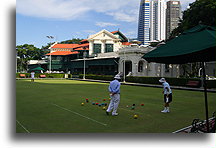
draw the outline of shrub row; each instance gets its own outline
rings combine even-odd
[[[126,82],[138,83],[149,84],[160,84],[158,80],[161,78],[157,77],[126,77]],[[199,81],[200,83],[199,87],[201,87],[201,80],[197,78],[169,78],[167,77],[166,79],[172,87],[173,86],[187,86],[185,85],[189,82],[187,81]],[[89,79],[100,80],[111,81],[114,79],[112,75],[100,75],[88,74],[84,76],[86,77],[84,78]],[[40,75],[46,75],[46,78],[65,78],[65,74],[61,74],[51,73],[53,74],[45,73],[36,73],[35,76],[37,78],[39,78]],[[216,80],[207,80],[207,88],[216,88]],[[31,76],[31,74],[29,73],[22,73],[26,75],[26,78],[30,78]],[[16,73],[16,78],[20,78],[20,73]],[[72,74],[68,74],[68,78],[72,78]],[[83,78],[83,74],[80,74],[79,77],[81,79]]]
[[[48,73],[36,73],[35,76],[35,78],[39,78],[41,74],[42,75],[46,75],[46,78],[65,78],[65,74],[51,73],[52,74]],[[16,73],[16,78],[20,78],[20,74],[25,74],[26,78],[31,78],[31,74],[29,73]],[[72,78],[72,74],[68,74],[68,78]]]
[[[216,80],[207,80],[207,87],[210,88],[216,88]]]
[[[89,74],[85,75],[85,78],[88,79],[100,80],[111,81],[113,80],[113,76],[109,75],[100,75]],[[83,78],[83,74],[80,74],[79,77],[81,80]]]
[[[158,77],[126,77],[126,82],[138,83],[147,84],[160,84],[159,81],[160,78]],[[168,83],[172,86],[187,86],[185,85],[189,82],[187,81],[199,81],[199,86],[197,87],[201,87],[201,80],[198,78],[173,78],[167,77],[166,79]],[[92,79],[99,80],[111,81],[113,80],[113,76],[109,75],[98,75],[88,74],[84,76],[86,77],[84,78],[88,79]],[[216,80],[207,80],[207,87],[210,88],[216,88]],[[80,74],[79,77],[81,79],[83,78],[83,74]]]
[[[160,84],[159,81],[160,78],[158,77],[126,77],[126,81],[129,82],[137,83],[150,84]],[[192,79],[184,78],[171,78],[167,77],[166,80],[171,86],[185,86],[188,82],[189,81],[198,81],[200,82],[200,86],[199,87],[201,86],[201,82],[200,79],[190,78]]]

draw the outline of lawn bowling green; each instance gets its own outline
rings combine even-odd
[[[37,80],[33,83],[28,80],[16,80],[16,133],[76,133],[99,132],[110,132],[161,133],[169,133],[190,125],[193,119],[196,118],[205,119],[204,102],[203,92],[177,90],[173,90],[173,101],[171,104],[170,113],[164,114],[160,112],[163,108],[163,101],[162,88],[157,88],[121,85],[121,100],[118,110],[119,116],[107,116],[103,107],[109,107],[104,105],[109,103],[108,83],[103,83],[68,80]],[[209,117],[216,108],[216,93],[208,93]],[[138,117],[135,120],[133,115],[138,115]],[[135,103],[135,108],[131,110],[131,108]],[[86,100],[88,97],[88,103]]]

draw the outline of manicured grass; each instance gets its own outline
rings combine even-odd
[[[92,102],[104,103],[108,103],[109,94],[108,91],[108,84],[104,83],[88,82],[69,80],[37,80],[33,83],[28,80],[16,80],[16,121],[16,133],[23,133],[29,132],[34,133],[69,133],[108,132],[113,132],[117,133],[121,132],[144,133],[167,133],[175,131],[191,124],[192,120],[195,118],[205,119],[204,96],[202,92],[187,91],[179,90],[173,90],[173,101],[171,105],[171,113],[165,114],[160,112],[163,108],[163,101],[162,88],[139,87],[122,85],[121,88],[121,99],[118,111],[119,115],[115,117],[106,115],[104,110],[100,107],[92,104]],[[208,93],[209,109],[209,115],[211,116],[216,107],[216,93]],[[135,110],[126,107],[127,105],[131,106],[132,104],[136,104]],[[86,103],[82,106],[81,103],[84,102],[87,97],[90,102]],[[139,115],[138,119],[133,119],[134,113]],[[144,107],[139,105],[144,102]],[[106,98],[106,102],[102,100]]]

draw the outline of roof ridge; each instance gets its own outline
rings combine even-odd
[[[216,32],[213,33],[209,31],[211,30],[207,29],[206,30],[212,37],[216,38],[215,33]],[[214,29],[213,31],[215,31]]]

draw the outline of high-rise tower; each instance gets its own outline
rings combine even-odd
[[[165,40],[166,36],[166,0],[152,0],[150,3],[150,13],[151,11],[150,20],[150,41],[156,41],[154,40],[160,41]]]
[[[181,17],[181,8],[180,1],[176,0],[172,0],[167,2],[166,18],[166,39],[168,39],[170,35],[170,34],[174,29],[178,27],[178,24]]]
[[[156,41],[154,40],[161,41],[166,39],[166,0],[141,0],[140,7],[139,15],[138,32],[138,40],[142,42],[145,46],[148,46],[151,41]]]
[[[150,41],[150,1],[148,0],[141,0],[139,14],[138,31],[138,40],[142,42],[145,46],[148,46]]]

